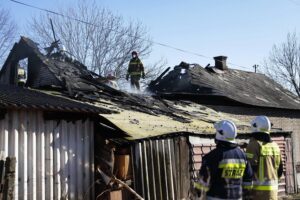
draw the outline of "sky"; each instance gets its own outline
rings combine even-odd
[[[174,66],[178,64],[182,61],[189,63],[197,63],[205,67],[208,63],[214,65],[213,57],[221,55],[227,56],[230,68],[240,69],[250,71],[254,70],[252,66],[255,64],[261,65],[264,59],[267,58],[271,49],[274,44],[280,44],[286,40],[287,33],[296,31],[300,36],[300,0],[158,0],[96,0],[97,4],[106,7],[116,14],[122,16],[126,20],[138,20],[147,28],[149,35],[154,42],[161,43],[197,54],[204,56],[197,56],[193,54],[180,51],[154,44],[152,51],[149,57],[143,61],[145,66],[152,64],[162,58],[167,61],[167,66]],[[0,0],[0,6],[10,10],[13,17],[18,24],[20,29],[19,34],[27,36],[24,28],[33,15],[37,15],[40,11],[14,3],[9,0]],[[59,6],[70,6],[74,0],[53,0],[49,1],[37,0],[17,0],[19,1],[39,7],[54,10]]]

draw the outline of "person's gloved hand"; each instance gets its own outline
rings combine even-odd
[[[145,73],[143,73],[142,76],[143,79],[145,79]]]
[[[129,75],[127,73],[126,78],[127,82],[129,79]]]

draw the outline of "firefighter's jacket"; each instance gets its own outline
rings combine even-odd
[[[278,187],[278,178],[282,175],[283,169],[280,150],[279,146],[275,142],[271,142],[270,135],[268,140],[268,135],[265,135],[267,137],[259,137],[267,133],[254,133],[247,147],[246,153],[249,161],[251,164],[254,173],[253,180],[253,190],[264,191],[276,191],[277,193]]]
[[[143,64],[137,56],[136,58],[132,58],[129,63],[127,74],[127,76],[137,76],[139,77],[144,76],[144,68]]]
[[[206,191],[207,199],[230,199],[235,200],[242,199],[243,188],[251,189],[252,185],[252,170],[244,152],[235,144],[230,143],[226,142],[218,141],[217,144],[217,148],[213,150],[203,157],[202,161],[202,165],[200,171],[200,178],[199,182],[195,183],[195,188],[201,191]]]

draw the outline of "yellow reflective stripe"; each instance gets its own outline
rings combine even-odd
[[[206,192],[210,189],[206,186],[200,183],[198,183],[194,182],[194,188],[199,189],[197,190],[202,190]]]
[[[243,188],[246,189],[252,189],[253,187],[253,186],[252,182],[243,182]]]
[[[142,72],[131,72],[128,74],[133,75],[141,75]]]
[[[265,156],[272,155],[280,155],[280,150],[277,144],[272,142],[273,143],[268,143],[264,145],[261,146],[261,155]]]
[[[218,167],[221,168],[245,168],[246,166],[246,164],[244,163],[220,163]]]
[[[262,181],[264,180],[264,158],[262,157],[260,157],[259,166],[259,180]]]
[[[130,62],[130,65],[136,65],[141,64],[141,62]]]
[[[246,153],[247,158],[252,159],[254,156],[254,154],[248,153]]]
[[[234,138],[226,138],[227,141],[234,141],[236,139]]]
[[[25,75],[25,70],[23,69],[18,69],[18,75]]]
[[[267,191],[278,190],[278,185],[260,185],[258,186],[254,185],[253,188],[253,190],[266,190]]]
[[[254,187],[251,185],[246,185],[248,186],[243,186],[244,189],[246,189],[250,190]]]

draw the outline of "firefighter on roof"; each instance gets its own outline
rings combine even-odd
[[[235,140],[237,133],[237,129],[234,123],[227,120],[223,120],[215,124],[216,132],[215,143],[216,141],[216,148],[203,157],[202,164],[199,175],[199,181],[195,183],[195,188],[198,192],[198,195],[207,195],[207,200],[221,200],[225,199],[238,200],[242,199],[243,194],[243,190],[251,189],[252,185],[252,170],[244,152],[239,148]]]
[[[252,137],[247,147],[246,153],[250,163],[254,172],[253,183],[253,189],[252,193],[253,199],[260,199],[277,200],[278,186],[278,180],[281,176],[283,172],[283,168],[279,146],[274,142],[273,143],[270,136],[271,124],[269,120],[266,116],[257,116],[251,123],[251,124],[253,130]]]
[[[130,76],[130,78],[131,88],[135,89],[140,90],[140,83],[139,83],[141,76],[144,80],[145,77],[144,68],[143,64],[139,58],[138,59],[138,55],[136,51],[133,51],[132,54],[132,58],[129,63],[128,69],[126,77],[127,82]]]

